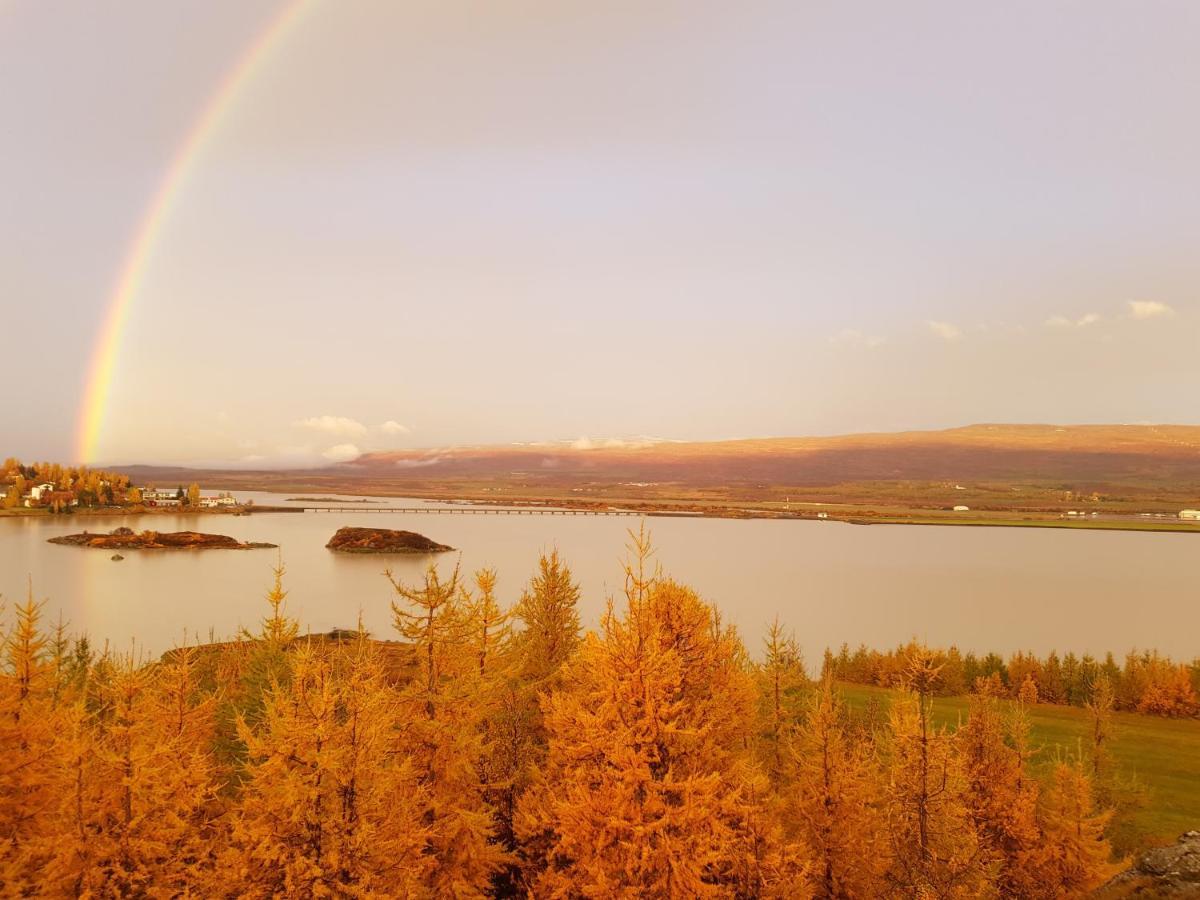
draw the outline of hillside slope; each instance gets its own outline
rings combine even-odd
[[[222,471],[136,466],[121,469],[139,483],[175,484],[198,480],[207,487],[406,496],[569,500],[577,503],[626,501],[734,504],[753,503],[819,502],[915,509],[947,508],[962,503],[974,509],[1062,512],[1087,499],[1093,511],[1130,512],[1150,509],[1166,512],[1200,504],[1200,426],[1050,425],[977,425],[941,431],[685,443],[647,441],[582,447],[568,442],[374,452],[347,463],[311,470]]]

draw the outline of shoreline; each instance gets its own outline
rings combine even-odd
[[[1200,523],[1169,517],[1135,518],[1129,514],[1108,514],[1108,518],[1064,518],[1060,513],[998,510],[982,510],[969,514],[924,508],[898,508],[883,512],[848,507],[801,512],[775,506],[754,507],[730,503],[660,502],[615,498],[607,502],[577,502],[555,497],[490,498],[436,495],[413,491],[395,498],[430,501],[450,507],[510,507],[514,514],[542,509],[587,512],[623,511],[652,518],[658,517],[726,519],[771,519],[795,521],[834,522],[856,525],[896,525],[941,527],[1048,528],[1071,530],[1200,534]],[[258,504],[232,508],[92,508],[53,515],[47,508],[19,508],[0,511],[0,518],[50,518],[69,521],[79,518],[127,518],[145,516],[245,516],[276,513],[305,514],[306,507]],[[314,503],[314,507],[337,509],[345,504],[347,514],[370,510],[370,504],[383,504],[385,495],[344,492],[347,496],[371,499],[345,499]],[[429,514],[454,514],[449,510]]]

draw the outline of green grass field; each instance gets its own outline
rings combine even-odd
[[[1200,720],[1176,720],[1118,712],[1114,717],[1113,754],[1121,779],[1135,778],[1144,790],[1144,800],[1114,827],[1114,842],[1120,851],[1128,852],[1147,845],[1172,843],[1184,831],[1200,828]],[[1037,705],[1030,710],[1034,745],[1041,748],[1034,764],[1041,767],[1051,765],[1060,754],[1073,753],[1088,740],[1090,721],[1086,711],[1072,707]],[[965,719],[968,709],[968,697],[936,698],[934,705],[935,721],[952,728]],[[887,703],[893,692],[884,689],[844,683],[839,686],[850,708],[860,710],[872,695]]]

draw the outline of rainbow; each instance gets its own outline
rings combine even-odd
[[[181,141],[156,191],[142,214],[110,297],[88,368],[77,426],[76,458],[82,463],[94,462],[125,329],[133,303],[139,292],[151,259],[175,204],[183,192],[198,160],[243,91],[286,36],[315,4],[315,0],[289,0],[265,26],[222,79]]]

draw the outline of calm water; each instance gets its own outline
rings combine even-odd
[[[1196,584],[1200,536],[1006,528],[854,526],[836,522],[648,518],[663,569],[719,605],[756,653],[765,623],[777,614],[795,630],[812,662],[827,644],[893,645],[915,635],[931,643],[1007,653],[1016,649],[1102,652],[1152,646],[1179,658],[1200,655],[1200,611]],[[461,549],[464,568],[497,567],[501,599],[513,602],[533,571],[540,552],[557,546],[582,586],[584,623],[594,625],[608,595],[620,590],[626,530],[638,520],[618,517],[462,516],[351,514],[262,514],[245,517],[184,515],[136,519],[0,519],[0,593],[9,601],[24,596],[29,575],[52,620],[61,613],[73,629],[126,648],[134,636],[146,651],[157,653],[188,635],[229,637],[241,626],[257,626],[276,551],[128,552],[123,562],[111,562],[109,552],[46,544],[53,535],[118,527],[211,531],[280,544],[286,564],[290,611],[314,631],[354,626],[360,612],[369,630],[390,637],[392,590],[381,573],[389,564],[401,579],[418,579],[427,557],[346,556],[325,550],[324,543],[342,524],[411,529]],[[280,503],[285,496],[243,493],[261,503]],[[443,554],[440,565],[453,566],[454,554]],[[389,504],[424,505],[392,498]]]

